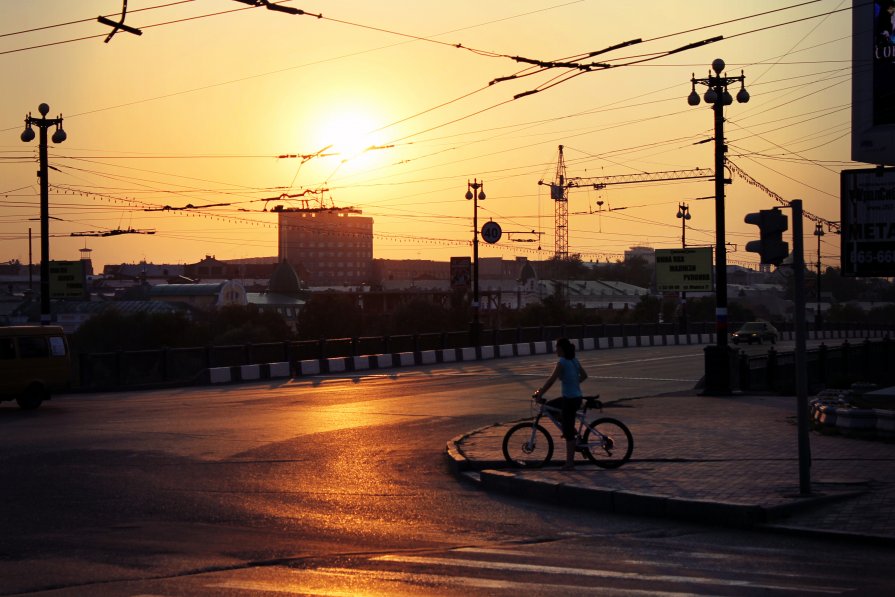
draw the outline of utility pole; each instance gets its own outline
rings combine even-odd
[[[472,303],[473,319],[471,323],[470,330],[471,340],[474,346],[479,346],[481,341],[480,303],[479,282],[478,241],[478,232],[477,217],[478,201],[486,198],[483,188],[484,182],[479,183],[475,178],[472,183],[468,182],[468,190],[464,197],[468,200],[473,200],[474,209],[473,226],[473,299]]]
[[[822,225],[818,222],[815,227],[814,235],[817,237],[816,288],[816,300],[815,323],[816,330],[820,328],[822,324],[821,305],[821,237],[825,235]]]
[[[804,286],[805,272],[803,229],[802,219],[803,215],[802,200],[796,199],[790,202],[793,213],[793,256],[792,264],[794,276],[795,330],[795,371],[797,410],[799,473],[800,494],[807,495],[811,493],[810,484],[810,469],[811,463],[809,433],[809,417],[807,393],[806,351],[805,290]]]
[[[676,217],[682,220],[682,248],[686,249],[686,221],[691,219],[691,215],[689,211],[689,206],[685,203],[680,203]],[[681,322],[684,332],[687,333],[687,300],[686,291],[681,291]]]
[[[724,124],[723,107],[733,103],[733,98],[727,89],[729,85],[736,82],[741,83],[741,88],[735,97],[739,103],[749,102],[749,95],[744,86],[745,74],[733,77],[722,76],[725,66],[724,60],[718,58],[711,63],[714,75],[710,72],[707,78],[696,79],[694,74],[691,79],[692,90],[688,98],[688,105],[695,106],[700,103],[700,98],[695,89],[697,83],[708,87],[703,99],[712,106],[714,113],[714,164],[716,208],[715,213],[716,235],[715,260],[716,308],[716,346],[706,348],[706,378],[705,395],[727,395],[731,393],[731,359],[728,347],[728,330],[725,211],[725,187],[730,181],[724,178],[726,145],[724,137]]]
[[[29,113],[25,120],[26,127],[20,137],[23,142],[30,142],[36,137],[32,126],[36,126],[40,130],[39,145],[39,171],[41,200],[40,205],[41,244],[40,285],[41,313],[39,322],[44,325],[51,323],[49,281],[50,260],[49,251],[49,219],[48,196],[49,192],[48,173],[47,140],[47,129],[55,125],[56,129],[52,136],[53,143],[60,144],[66,140],[67,136],[62,127],[63,118],[60,114],[57,118],[51,119],[45,118],[50,109],[48,104],[42,103],[37,107],[42,117],[36,118]]]

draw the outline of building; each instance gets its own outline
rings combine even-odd
[[[150,300],[172,303],[182,303],[201,310],[211,310],[230,305],[243,306],[247,304],[246,290],[240,282],[227,280],[223,282],[201,284],[164,284],[148,287],[148,296]]]
[[[289,261],[307,285],[313,287],[339,287],[369,284],[373,277],[373,218],[354,215],[359,211],[352,209],[284,209],[278,211],[278,261]]]

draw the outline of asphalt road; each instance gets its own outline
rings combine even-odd
[[[447,439],[476,427],[528,416],[528,397],[552,369],[552,357],[542,356],[426,368],[240,385],[133,393],[62,396],[29,413],[4,402],[0,411],[0,594],[95,595],[243,595],[272,594],[381,595],[558,594],[597,592],[604,594],[826,594],[853,591],[869,595],[888,586],[893,550],[881,547],[848,545],[560,508],[487,493],[459,482],[447,472],[443,452]],[[622,419],[637,397],[691,389],[703,371],[701,347],[657,347],[584,353],[580,356],[591,376],[585,388],[602,396]]]

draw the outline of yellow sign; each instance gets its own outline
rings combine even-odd
[[[49,274],[50,299],[83,299],[87,297],[87,290],[84,264],[80,261],[50,261]]]
[[[683,248],[681,249],[656,249],[656,283],[658,292],[709,292],[713,291],[712,266],[712,248]]]

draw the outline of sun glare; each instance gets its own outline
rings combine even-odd
[[[344,111],[325,118],[320,124],[316,135],[322,148],[329,146],[328,153],[336,153],[344,160],[357,159],[375,145],[375,141],[371,132],[375,127],[374,121],[369,117],[357,111]]]

